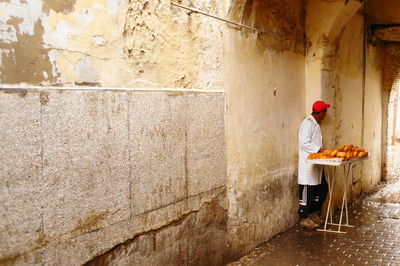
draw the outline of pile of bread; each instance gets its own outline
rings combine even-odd
[[[368,152],[363,148],[358,147],[354,145],[344,145],[339,148],[340,149],[335,149],[333,150],[327,149],[322,152],[310,154],[307,159],[324,159],[339,158],[344,161],[356,158],[368,157]]]

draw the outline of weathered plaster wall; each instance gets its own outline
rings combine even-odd
[[[310,107],[314,101],[322,99],[328,101],[332,101],[335,97],[330,92],[335,80],[331,80],[329,72],[334,68],[331,61],[335,61],[336,46],[336,42],[343,29],[352,18],[357,11],[362,8],[362,4],[358,0],[342,1],[332,1],[310,0],[306,2],[306,18],[305,22],[306,42],[306,68],[305,72],[306,92],[306,106]]]
[[[327,132],[324,144],[327,148],[334,148],[346,144],[351,144],[364,147],[371,152],[370,159],[361,163],[354,171],[350,195],[357,196],[360,192],[369,190],[380,181],[382,133],[382,104],[381,51],[374,47],[364,42],[364,19],[362,14],[358,12],[349,22],[338,39],[335,57],[325,61],[330,70],[324,73],[326,79],[325,88],[326,94],[334,96],[333,107],[329,112],[330,118],[323,122],[322,131]],[[343,171],[337,171],[338,176],[334,190],[334,206],[340,206],[343,192]]]
[[[160,1],[144,1],[144,5],[139,1],[132,1],[127,12],[128,19],[123,33],[125,41],[124,50],[128,57],[127,61],[135,81],[135,86],[181,87],[190,89],[197,88],[221,89],[223,81],[221,64],[223,55],[223,39],[225,24],[214,19],[172,6],[168,0]],[[215,15],[224,15],[221,1],[182,1],[183,5],[192,6]]]
[[[363,83],[364,75],[363,71],[364,65],[364,60],[363,45],[364,39],[363,28],[363,17],[358,13],[346,26],[340,38],[337,51],[337,87],[335,87],[335,119],[333,122],[335,125],[335,131],[333,135],[335,139],[333,148],[346,144],[351,144],[364,147],[363,138],[363,124],[365,119],[363,102],[364,92]],[[344,173],[341,171],[337,171],[339,178],[336,178],[336,182],[334,198],[333,206],[337,208],[341,206],[341,202],[344,186]],[[353,169],[353,178],[352,183],[360,190],[365,179],[361,172],[360,166]],[[363,166],[365,162],[360,164]],[[354,186],[351,190],[355,189]]]
[[[336,133],[335,135],[336,139],[335,144],[340,145],[347,144],[362,145],[363,109],[363,69],[364,65],[363,60],[363,17],[358,14],[349,22],[340,38],[337,53],[337,66],[338,84],[335,97]]]
[[[366,75],[364,101],[364,126],[363,145],[371,151],[371,159],[363,163],[362,177],[367,181],[362,183],[361,191],[368,191],[376,184],[381,181],[382,177],[381,169],[382,165],[382,147],[384,146],[382,139],[384,135],[383,126],[384,121],[383,116],[383,84],[382,80],[383,52],[381,48],[373,46],[369,44],[366,51],[367,58],[366,63]]]
[[[1,38],[4,41],[0,44],[1,54],[0,82],[4,84],[55,85],[79,86],[91,85],[111,87],[160,88],[171,87],[215,89],[221,88],[222,82],[221,59],[223,55],[222,29],[224,24],[208,17],[191,14],[170,4],[168,0],[154,1],[101,0],[49,1],[35,0],[29,1],[16,0],[0,2],[0,8],[2,13],[1,22],[4,29]],[[190,4],[206,11],[218,15],[223,12],[223,5],[213,1],[197,1]]]
[[[357,195],[362,191],[368,190],[380,180],[381,147],[382,105],[382,88],[381,57],[382,51],[367,44],[364,53],[364,13],[367,9],[362,1],[326,1],[313,0],[307,1],[306,10],[306,34],[307,38],[306,61],[306,105],[310,106],[315,100],[322,99],[328,101],[332,106],[329,111],[327,118],[323,121],[322,128],[324,135],[324,147],[333,148],[345,144],[352,144],[364,146],[371,152],[371,160],[362,163],[355,171],[352,189],[353,195]],[[337,183],[334,199],[337,207],[342,194],[342,183]]]
[[[244,9],[243,22],[268,31],[274,34],[263,36],[253,32],[233,32],[229,37],[226,51],[227,69],[227,135],[229,218],[228,223],[230,251],[233,257],[242,255],[272,236],[293,226],[297,220],[297,187],[296,183],[297,161],[297,131],[304,114],[304,87],[303,6],[297,1],[247,1]]]

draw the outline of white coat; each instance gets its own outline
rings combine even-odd
[[[318,123],[312,115],[310,115],[305,118],[301,124],[299,132],[299,151],[298,174],[298,184],[305,185],[317,185],[321,184],[322,175],[323,167],[320,165],[311,164],[306,162],[307,158],[309,154],[318,152],[322,145],[322,135],[320,127]]]

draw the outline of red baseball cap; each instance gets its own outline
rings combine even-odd
[[[313,104],[312,108],[314,113],[315,112],[319,112],[324,110],[330,107],[331,105],[326,103],[323,101],[317,101]]]

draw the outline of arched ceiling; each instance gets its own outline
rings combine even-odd
[[[400,1],[396,0],[369,0],[367,3],[368,21],[370,25],[370,34],[371,40],[376,42],[393,43],[400,43]]]
[[[330,54],[334,53],[335,45],[335,40],[349,20],[358,12],[366,12],[366,16],[368,25],[368,41],[374,45],[382,47],[385,55],[383,68],[384,89],[390,90],[394,81],[399,74],[400,66],[400,0],[307,0],[306,32],[307,38],[307,66],[310,72],[314,73],[307,78],[307,87],[310,94],[308,101],[315,98],[319,98],[318,94],[321,90],[318,85],[323,83],[322,76],[317,74],[323,72],[320,66],[328,64],[325,61],[330,58]]]
[[[385,52],[385,59],[383,74],[384,89],[389,90],[391,89],[392,85],[399,73],[400,65],[400,1],[396,0],[368,0],[367,6],[369,29],[369,41],[384,48]]]
[[[385,55],[384,59],[383,80],[383,88],[388,91],[391,90],[392,87],[394,83],[400,76],[400,44],[393,44],[387,43],[385,44],[384,45]]]
[[[393,82],[399,73],[400,65],[400,0],[305,0],[306,6],[306,56],[308,72],[314,72],[314,75],[310,75],[306,82],[310,92],[309,99],[319,98],[320,86],[322,80],[321,73],[325,61],[335,49],[335,40],[349,20],[358,12],[366,12],[368,26],[368,41],[373,44],[382,47],[385,52],[385,57],[383,67],[384,88],[390,90]],[[240,0],[238,1],[230,1],[229,18],[235,21],[242,21],[245,7],[249,0]]]
[[[345,26],[363,6],[364,1],[356,0],[308,0],[306,6],[306,20],[305,24],[306,38],[306,72],[307,74],[305,78],[306,82],[306,105],[309,106],[317,99],[324,99],[332,102],[333,93],[325,93],[326,89],[332,87],[324,81],[330,79],[325,77],[330,74],[323,70],[329,69],[329,59],[333,57],[336,49],[337,40]]]

